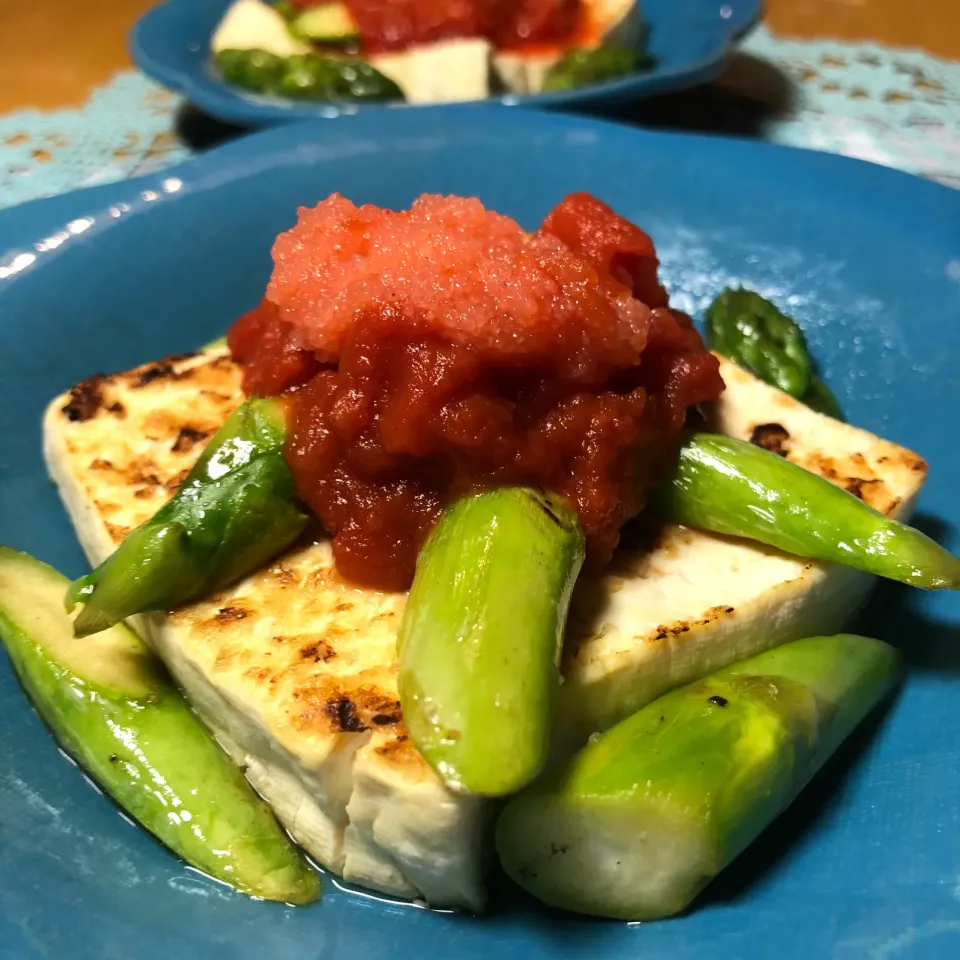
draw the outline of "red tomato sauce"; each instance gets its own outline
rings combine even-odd
[[[301,495],[331,535],[338,569],[350,581],[385,589],[405,589],[412,579],[417,554],[444,504],[466,493],[504,484],[539,485],[565,497],[577,511],[587,537],[589,563],[598,569],[612,556],[623,523],[643,509],[644,493],[671,465],[688,407],[715,399],[723,388],[717,365],[686,316],[668,308],[652,242],[645,233],[587,194],[573,194],[560,204],[531,238],[508,218],[484,209],[478,200],[425,196],[400,213],[354,205],[336,194],[311,209],[300,209],[297,226],[276,238],[273,272],[263,303],[232,326],[227,342],[243,369],[247,393],[290,395],[290,435],[286,452]]]
[[[359,27],[365,52],[393,51],[446,39],[480,36],[489,38],[499,48],[562,43],[580,35],[586,14],[581,0],[344,0]],[[306,9],[329,0],[293,0],[297,9]]]

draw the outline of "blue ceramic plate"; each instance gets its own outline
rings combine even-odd
[[[359,111],[381,111],[387,107],[378,105],[345,108],[255,96],[223,82],[211,67],[210,39],[220,18],[232,0],[169,0],[149,10],[135,26],[130,39],[131,57],[148,76],[183,95],[201,109],[222,120],[241,125],[267,125],[320,117],[329,118]],[[642,0],[643,16],[649,28],[649,51],[657,58],[658,68],[623,80],[579,90],[540,95],[512,96],[492,100],[502,104],[554,107],[610,104],[696,85],[711,80],[721,72],[735,41],[759,18],[762,0]]]
[[[726,284],[743,282],[786,303],[801,321],[852,421],[920,451],[932,465],[918,520],[956,551],[960,532],[958,419],[960,415],[960,193],[864,163],[742,142],[643,132],[558,114],[478,108],[360,115],[337,124],[292,125],[251,136],[165,173],[0,212],[0,541],[33,552],[74,576],[84,569],[82,555],[40,459],[40,413],[51,396],[96,371],[115,371],[207,342],[257,300],[269,275],[271,239],[294,221],[296,207],[339,191],[355,200],[402,208],[424,190],[474,195],[532,228],[567,191],[590,190],[653,233],[663,261],[663,275],[676,303],[696,313]],[[687,918],[642,925],[592,921],[546,910],[497,879],[490,913],[482,918],[443,914],[342,890],[328,877],[324,903],[305,910],[252,902],[188,870],[102,798],[58,752],[0,658],[0,956],[112,960],[328,960],[336,958],[679,960],[720,956],[732,960],[891,960],[960,957],[960,596],[923,595],[883,584],[860,626],[904,648],[912,673],[894,709],[847,745],[781,820],[712,886]]]

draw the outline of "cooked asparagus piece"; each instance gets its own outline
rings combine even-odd
[[[713,350],[727,357],[768,383],[779,388],[817,411],[837,419],[843,419],[842,411],[834,394],[818,375],[803,332],[796,322],[777,308],[775,304],[753,291],[738,288],[724,290],[707,309],[705,319],[707,345]]]
[[[464,498],[447,508],[420,555],[398,638],[400,664],[399,689],[404,718],[416,748],[453,789],[487,796],[504,795],[518,790],[539,773],[546,759],[551,730],[553,704],[559,680],[558,662],[571,592],[584,557],[584,538],[575,515],[564,505],[545,493],[527,488],[504,488],[485,494]]]
[[[396,84],[366,61],[356,57],[328,56],[312,53],[297,53],[282,57],[261,49],[222,49],[217,54],[217,61],[224,78],[230,83],[260,93],[308,100],[339,103],[363,101],[403,100],[403,93]]]
[[[652,493],[651,506],[665,519],[699,529],[760,541],[797,556],[841,564],[924,589],[960,589],[960,559],[914,528],[879,513],[864,502],[821,477],[753,444],[720,435],[695,434],[683,444],[675,477]]]
[[[838,746],[894,685],[900,673],[898,652],[882,642],[851,635],[803,639],[769,651],[659,698],[587,745],[569,764],[557,769],[509,802],[497,825],[496,843],[502,864],[515,881],[548,904],[587,914],[638,920],[660,919],[680,912],[787,807]]]
[[[150,520],[133,530],[104,563],[72,584],[66,598],[68,611],[78,602],[86,604],[73,625],[78,637],[94,634],[136,613],[172,607],[205,595],[254,570],[289,546],[303,531],[309,518],[296,502],[293,479],[283,451],[286,435],[285,410],[282,400],[249,398],[237,409],[209,443],[175,496]]]
[[[321,895],[318,878],[275,821],[271,813],[196,718],[164,670],[131,630],[119,624],[85,641],[76,639],[61,600],[68,581],[53,569],[24,554],[0,546],[0,635],[26,692],[65,750],[133,817],[191,865],[247,894],[297,904],[313,902]]]
[[[604,45],[591,50],[574,50],[568,53],[548,70],[544,79],[543,92],[551,92],[575,89],[622,79],[634,73],[652,69],[656,65],[653,57],[638,49],[614,45]]]

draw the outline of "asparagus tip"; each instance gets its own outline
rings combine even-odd
[[[73,623],[73,633],[76,638],[84,638],[101,632],[115,625],[120,619],[108,615],[95,604],[87,602]]]

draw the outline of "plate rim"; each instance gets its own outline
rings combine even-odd
[[[466,125],[468,134],[478,128],[474,121],[482,117],[490,123],[551,126],[560,131],[585,130],[609,137],[687,145],[692,150],[703,148],[713,151],[767,156],[785,168],[784,172],[844,179],[845,185],[858,194],[883,193],[886,207],[901,205],[905,190],[924,201],[925,225],[941,222],[960,238],[960,191],[931,179],[861,158],[766,141],[708,133],[652,129],[586,115],[521,107],[505,110],[494,104],[483,103],[466,112],[458,104],[427,105],[412,113],[363,111],[339,117],[341,123],[332,128],[324,118],[292,124],[281,124],[253,130],[161,169],[108,183],[83,186],[66,192],[29,200],[0,209],[0,232],[16,231],[16,221],[36,210],[52,210],[59,206],[94,212],[93,198],[110,197],[109,204],[130,200],[168,180],[180,180],[189,187],[191,180],[225,167],[239,174],[244,162],[270,151],[270,144],[282,145],[281,153],[308,142],[328,143],[333,139],[350,136],[356,129],[375,123],[374,135],[415,138],[417,125],[437,116],[449,130],[451,123]],[[4,266],[4,258],[17,251],[0,245],[0,271]],[[0,291],[13,276],[0,274]],[[84,205],[79,202],[88,197],[92,204]]]
[[[143,73],[160,84],[184,96],[188,101],[216,118],[243,126],[280,125],[311,119],[334,119],[369,111],[425,109],[433,105],[405,104],[372,104],[346,106],[296,104],[286,107],[258,101],[203,73],[182,70],[170,64],[166,56],[167,45],[156,43],[156,28],[176,18],[196,16],[199,7],[195,0],[165,0],[151,7],[136,21],[128,36],[128,49],[132,60]],[[728,26],[712,53],[671,70],[653,71],[583,89],[545,94],[511,94],[447,105],[470,109],[486,105],[551,109],[619,102],[673,91],[709,82],[721,73],[737,43],[763,18],[763,0],[728,0],[719,10],[728,12]],[[231,0],[212,0],[225,7]],[[205,48],[209,48],[210,33],[204,37]]]

